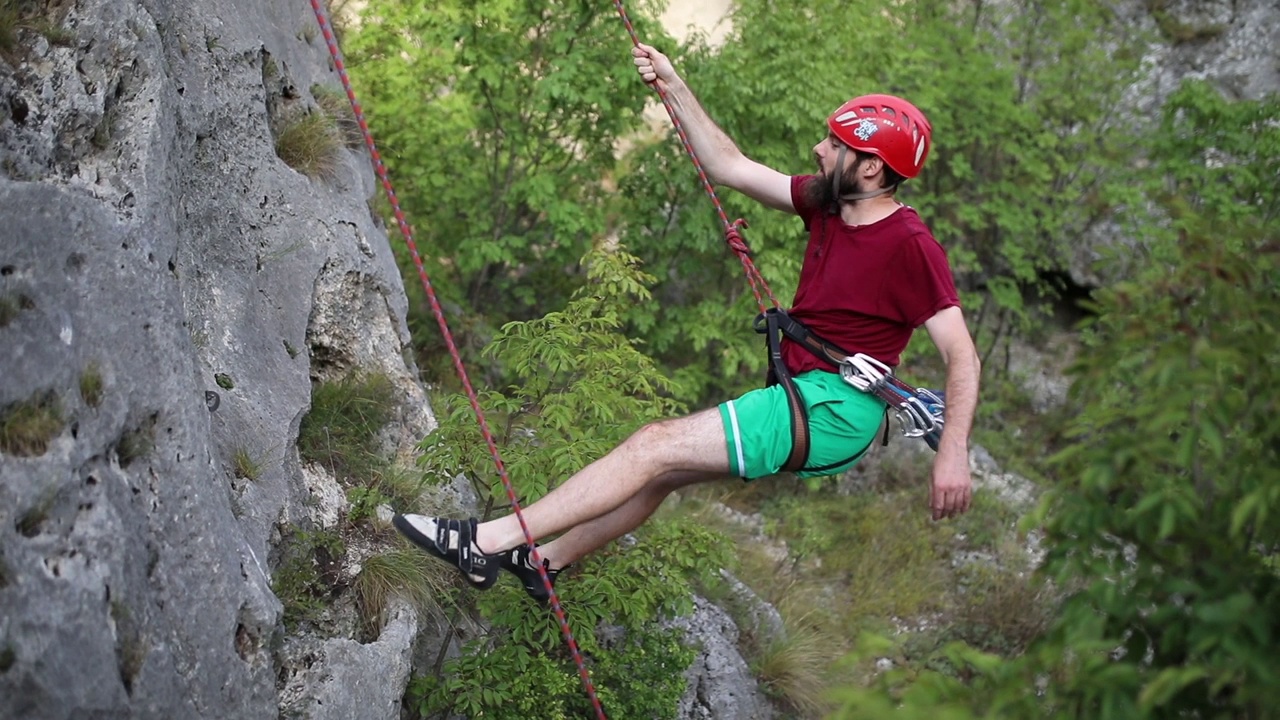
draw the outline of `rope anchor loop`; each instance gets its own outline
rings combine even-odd
[[[753,253],[743,237],[741,236],[740,231],[747,228],[748,224],[746,220],[742,218],[738,218],[728,225],[725,230],[725,240],[729,247],[738,254],[751,257]]]

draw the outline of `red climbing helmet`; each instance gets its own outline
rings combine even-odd
[[[828,119],[828,125],[837,138],[851,148],[878,156],[893,170],[907,179],[917,176],[923,166],[931,144],[931,126],[923,113],[907,101],[891,95],[874,94],[856,97],[841,105]]]

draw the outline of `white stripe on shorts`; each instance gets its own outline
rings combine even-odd
[[[738,474],[742,477],[746,477],[747,473],[745,466],[745,462],[742,439],[736,414],[734,401],[730,400],[726,404],[728,411],[733,438],[732,439],[736,454]]]

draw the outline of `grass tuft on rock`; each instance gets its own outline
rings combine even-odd
[[[81,374],[79,381],[79,390],[81,397],[88,406],[95,408],[99,406],[103,398],[104,382],[102,375],[96,364],[91,363]]]
[[[410,547],[402,541],[399,547],[371,557],[365,561],[354,582],[361,618],[367,629],[374,632],[385,624],[388,605],[393,596],[399,595],[422,612],[431,611],[439,608],[439,599],[448,595],[452,573],[447,566],[433,560],[420,550]]]
[[[262,463],[253,456],[247,448],[239,447],[233,452],[232,463],[232,469],[235,477],[253,481],[257,481],[261,475],[262,469]]]
[[[128,431],[121,435],[117,447],[117,454],[119,463],[122,468],[126,468],[134,462],[151,454],[155,445],[153,428],[149,423],[141,427]]]
[[[19,293],[8,293],[0,296],[0,329],[8,326],[22,311],[33,309],[36,303],[27,296]]]
[[[64,422],[60,405],[54,393],[42,393],[0,411],[0,453],[23,457],[37,457],[46,453],[50,443],[62,430]]]
[[[341,162],[342,136],[337,124],[330,116],[322,112],[308,112],[285,122],[277,134],[275,148],[277,155],[292,168],[313,179],[330,180],[335,179]]]
[[[317,83],[311,86],[311,93],[321,111],[330,117],[334,122],[340,133],[343,142],[347,147],[355,149],[364,147],[365,143],[363,134],[349,100],[344,91]]]
[[[298,446],[302,460],[326,467],[338,477],[360,485],[373,486],[388,466],[379,433],[394,417],[397,407],[397,395],[391,380],[383,374],[354,374],[339,380],[319,383],[313,387],[311,408],[300,424]]]
[[[766,693],[789,710],[787,717],[806,718],[823,717],[831,708],[825,697],[829,684],[829,672],[842,655],[842,649],[834,640],[833,636],[818,627],[796,623],[784,633],[767,641],[760,650],[753,664],[753,668]]]
[[[46,15],[50,4],[45,0],[0,0],[0,56],[11,60],[18,47],[18,30],[34,31],[45,37],[52,45],[69,45],[74,39],[73,34],[62,28],[53,18]]]

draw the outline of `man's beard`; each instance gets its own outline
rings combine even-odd
[[[838,207],[838,199],[834,192],[831,173],[823,172],[816,176],[814,180],[808,183],[804,191],[805,199],[809,207],[826,209]],[[859,167],[862,163],[854,161],[843,173],[840,183],[840,193],[845,194],[857,192],[857,184]]]

